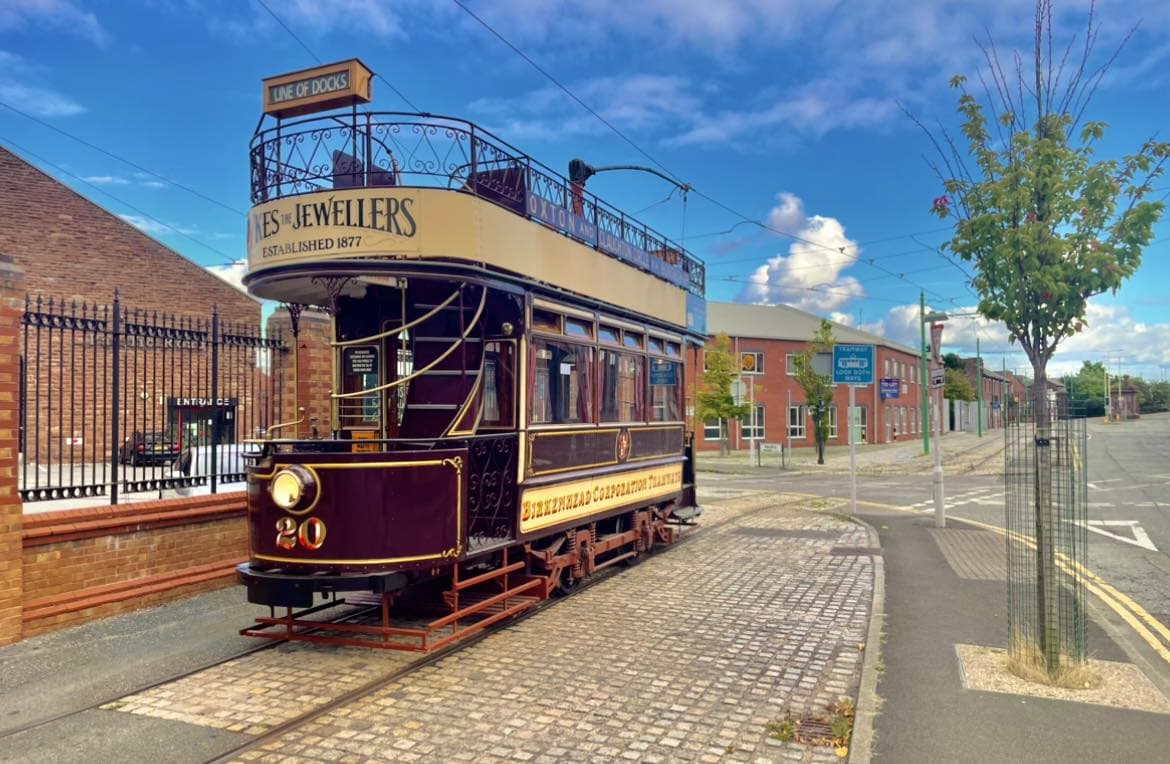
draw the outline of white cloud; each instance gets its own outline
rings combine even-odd
[[[84,176],[81,180],[98,185],[128,185],[132,182],[125,178],[117,176],[101,175],[97,176]]]
[[[118,217],[147,234],[155,237],[178,234],[187,235],[198,233],[196,228],[164,223],[160,221],[138,215],[128,214],[119,214]]]
[[[101,175],[83,176],[82,180],[95,185],[111,185],[124,186],[135,185],[153,189],[166,187],[164,182],[155,179],[147,173],[135,172],[132,178],[114,175]]]
[[[777,195],[777,203],[766,218],[780,230],[798,229],[794,235],[799,238],[791,244],[787,255],[776,255],[757,268],[737,299],[742,302],[761,304],[785,303],[804,310],[822,313],[836,310],[852,300],[864,296],[864,291],[857,278],[842,275],[843,270],[856,262],[860,250],[856,242],[846,237],[843,225],[835,218],[817,215],[806,217],[801,199],[787,192]]]
[[[68,0],[4,0],[0,5],[0,31],[14,30],[19,31],[31,26],[41,26],[59,30],[85,38],[98,45],[104,44],[107,39],[107,34],[93,13],[82,10]]]
[[[235,260],[231,265],[214,265],[206,266],[207,270],[239,290],[246,293],[246,290],[241,280],[246,273],[246,260]]]
[[[784,231],[803,226],[806,218],[802,200],[794,194],[787,192],[780,192],[777,196],[778,203],[768,212],[767,223],[773,228]]]
[[[1050,377],[1076,372],[1084,361],[1101,361],[1108,356],[1120,360],[1129,369],[1144,368],[1148,370],[1170,363],[1170,323],[1145,323],[1134,318],[1128,307],[1090,301],[1087,308],[1085,330],[1062,342],[1047,368]],[[1018,344],[1009,344],[1007,328],[1002,324],[979,317],[959,316],[954,314],[976,313],[974,305],[944,310],[953,317],[946,321],[942,341],[944,352],[955,352],[965,357],[974,357],[978,336],[987,369],[1000,369],[1000,358],[1006,356],[1007,367],[1030,371],[1027,360]],[[909,304],[893,307],[878,321],[861,325],[862,329],[914,347],[919,343],[919,305]]]
[[[0,50],[0,99],[17,109],[39,117],[51,118],[76,115],[85,111],[84,107],[71,98],[48,87],[41,84],[43,68],[29,63],[17,55]]]
[[[571,84],[569,88],[606,119],[621,129],[652,130],[692,118],[700,105],[691,82],[682,77],[647,74],[635,74],[616,77],[601,77]],[[599,134],[608,129],[557,87],[541,88],[515,98],[482,98],[472,102],[468,109],[492,123],[492,128],[510,140],[552,139],[568,135]]]
[[[449,13],[446,8],[424,0],[403,0],[393,3],[375,0],[267,0],[273,12],[302,39],[319,37],[332,32],[352,33],[360,29],[362,34],[383,40],[406,37],[404,15],[417,19],[422,12],[432,16],[437,12],[445,15]],[[254,43],[256,35],[286,38],[290,44],[297,45],[268,12],[255,3],[237,3],[233,1],[203,13],[210,31],[241,43]]]

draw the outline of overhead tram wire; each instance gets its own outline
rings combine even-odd
[[[214,198],[152,170],[124,157],[40,119],[4,101],[0,101],[0,105],[21,116],[87,147],[105,155],[139,171],[219,207],[242,217],[246,217],[246,212]]]
[[[0,142],[15,148],[22,153],[37,160],[43,164],[112,199],[121,205],[191,241],[212,252],[221,258],[228,264],[234,265],[240,262],[240,258],[233,258],[220,250],[170,224],[165,222],[136,206],[124,200],[110,192],[84,179],[43,157],[1,135]]]
[[[452,2],[541,74],[637,152],[659,168],[677,184],[688,186],[693,193],[737,218],[778,234],[829,251],[839,251],[844,255],[843,248],[834,248],[776,228],[762,221],[751,218],[689,184],[685,183],[673,172],[585,102],[570,89],[474,12],[461,0],[452,0]],[[946,299],[937,293],[913,282],[906,282],[940,299]],[[898,275],[870,262],[869,266],[892,275]]]
[[[264,0],[255,0],[277,23],[283,29],[312,57],[317,64],[323,63],[321,58],[306,44],[280,16],[276,14]],[[419,108],[403,93],[381,74],[375,72],[374,77],[382,80],[392,91],[396,95],[414,111],[420,113],[425,113]]]

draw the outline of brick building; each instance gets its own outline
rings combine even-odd
[[[729,423],[728,442],[732,449],[748,449],[750,440],[789,445],[793,448],[816,445],[811,417],[804,403],[804,392],[795,381],[793,357],[803,352],[819,327],[821,318],[785,305],[767,306],[708,302],[708,332],[713,336],[724,333],[730,337],[732,350],[740,357],[746,399],[755,400],[756,417]],[[882,399],[878,384],[857,387],[856,404],[861,410],[863,443],[884,443],[921,436],[922,428],[919,357],[914,348],[835,323],[832,330],[837,342],[875,345],[876,377],[898,380],[898,398]],[[830,416],[830,445],[848,444],[845,416],[849,397],[848,388],[842,385],[836,390]],[[705,422],[695,428],[698,449],[718,449],[718,424]]]
[[[122,313],[118,324],[120,436],[143,431],[174,431],[180,421],[193,441],[205,441],[210,422],[217,419],[221,440],[248,437],[243,422],[260,420],[255,402],[259,397],[256,354],[250,343],[261,333],[259,302],[0,146],[0,252],[21,272],[30,302],[21,331],[21,451],[42,463],[99,463],[108,460],[113,444],[108,442],[113,404],[112,304],[117,291]],[[217,313],[218,375],[213,385],[209,363],[213,310]]]
[[[988,369],[984,362],[982,370],[982,379],[978,381],[978,358],[966,358],[962,359],[964,373],[976,394],[978,399],[980,383],[982,387],[983,417],[983,426],[988,429],[1001,428],[1004,423],[1005,411],[1025,400],[1027,391],[1026,387],[1019,379],[1009,372],[999,372]]]

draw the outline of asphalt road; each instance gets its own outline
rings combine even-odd
[[[1088,567],[1148,611],[1163,624],[1170,626],[1170,414],[1157,414],[1126,422],[1106,424],[1096,419],[1088,423],[1089,526]],[[1005,526],[1004,482],[1002,476],[945,475],[946,513],[999,526]],[[708,490],[762,488],[849,497],[848,475],[787,474],[770,471],[741,476],[705,475]],[[862,476],[858,478],[858,499],[931,511],[933,507],[929,470],[919,474],[887,476]],[[1155,660],[1161,686],[1170,686],[1170,666]],[[1003,438],[1003,430],[994,430],[985,437]]]

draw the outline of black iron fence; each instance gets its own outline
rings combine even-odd
[[[283,408],[281,380],[287,349],[281,337],[264,337],[259,327],[222,320],[216,309],[204,319],[124,307],[117,295],[110,306],[26,297],[19,375],[19,490],[23,502],[106,497],[111,504],[128,494],[175,495],[202,485],[211,493],[244,480],[245,440],[262,437]]]

